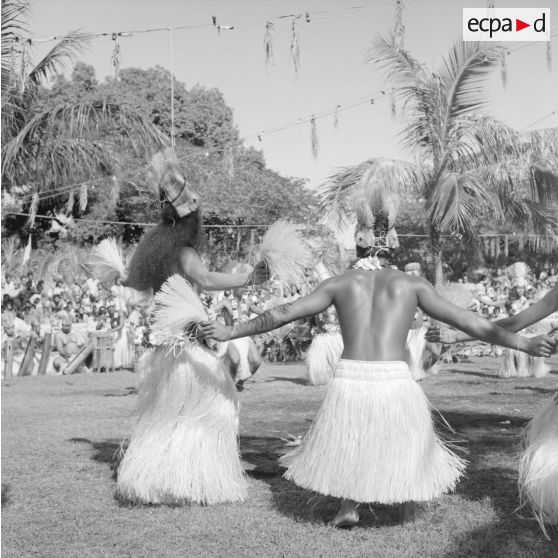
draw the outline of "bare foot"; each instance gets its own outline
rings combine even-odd
[[[407,522],[414,521],[415,518],[416,504],[415,502],[406,502],[400,505],[400,519],[403,523]]]
[[[333,527],[344,529],[350,529],[358,524],[359,520],[359,514],[357,510],[358,503],[350,500],[344,500],[339,511],[335,517],[330,523]]]

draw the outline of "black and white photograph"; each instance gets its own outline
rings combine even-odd
[[[1,0],[1,554],[7,558],[461,558],[555,558],[558,554],[558,22],[558,1],[431,0]]]

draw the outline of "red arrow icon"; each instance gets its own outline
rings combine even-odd
[[[516,31],[519,31],[524,29],[531,26],[531,25],[521,20],[516,18]]]

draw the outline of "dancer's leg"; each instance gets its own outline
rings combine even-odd
[[[331,521],[331,525],[338,528],[351,528],[358,524],[359,519],[359,515],[357,510],[359,503],[352,500],[343,500],[340,508],[335,518]]]
[[[414,521],[416,508],[416,503],[411,501],[412,502],[405,502],[400,505],[400,518],[401,522],[405,522]]]

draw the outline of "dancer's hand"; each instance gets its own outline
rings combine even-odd
[[[264,283],[270,279],[270,274],[269,269],[267,265],[264,261],[259,261],[255,266],[247,281],[247,285]]]
[[[302,443],[302,436],[295,436],[291,434],[288,434],[286,438],[281,437],[281,439],[285,444],[287,446],[293,447],[300,446]]]
[[[529,339],[527,343],[527,349],[525,352],[532,356],[543,357],[550,357],[555,350],[556,346],[556,339],[547,335],[541,335]]]
[[[432,325],[428,329],[425,335],[426,340],[433,343],[452,344],[457,342],[457,331],[451,329],[445,326]]]
[[[208,339],[213,339],[221,342],[230,340],[232,336],[233,330],[233,326],[227,326],[217,321],[203,321],[200,325],[202,335]]]

